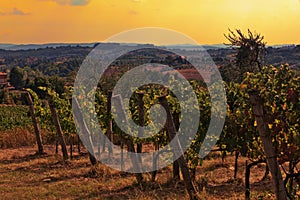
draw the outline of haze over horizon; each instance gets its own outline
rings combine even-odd
[[[43,46],[48,45],[83,45],[81,46],[87,45],[91,45],[99,43],[113,43],[113,42],[102,41],[88,42],[82,42],[78,41],[80,42],[59,42],[41,43],[0,43],[0,45],[6,46],[4,45],[20,46],[25,45],[23,46],[30,45],[39,45]],[[131,45],[139,44],[146,45],[151,44],[149,45],[162,46],[199,46],[197,45],[202,46],[227,46],[227,45],[223,43],[203,44],[196,44],[198,45],[187,43],[179,43],[165,44],[161,44],[157,45],[152,43],[134,42],[135,43],[129,42],[114,42],[117,43],[118,43],[126,45],[126,44]],[[268,42],[266,46],[283,46],[296,45],[300,45],[300,44],[296,43],[291,43],[273,44],[268,44]]]
[[[163,1],[155,0],[126,0],[122,1],[116,0],[3,0],[0,4],[0,43],[25,44],[68,43],[84,43],[101,42],[114,35],[127,30],[132,29],[146,27],[160,27],[174,30],[183,33],[197,41],[200,44],[223,44],[226,40],[223,34],[228,32],[228,28],[234,29],[238,28],[246,32],[248,28],[265,36],[265,40],[268,45],[283,44],[300,44],[300,4],[299,0],[267,0],[262,2],[259,0],[248,1],[232,0],[190,0],[183,2],[179,0],[167,0]],[[181,44],[179,40],[176,44]],[[130,40],[127,42],[135,42]]]

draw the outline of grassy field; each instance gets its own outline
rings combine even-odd
[[[101,164],[96,167],[96,174],[92,173],[92,167],[89,162],[88,157],[86,153],[76,154],[72,160],[63,163],[61,155],[55,155],[55,146],[47,145],[45,147],[47,154],[40,156],[35,155],[36,148],[28,147],[24,147],[16,149],[0,149],[0,199],[189,199],[184,187],[184,183],[181,181],[175,183],[171,181],[172,173],[171,168],[167,168],[160,170],[154,183],[150,181],[150,174],[144,174],[145,183],[141,184],[136,183],[134,175],[113,170]],[[233,164],[234,160],[233,156],[228,156],[223,164],[219,155],[214,153],[209,160],[204,160],[203,165],[198,168],[196,178],[201,197],[205,199],[244,199],[244,184],[245,158],[240,158],[238,176],[236,180],[233,179]],[[265,181],[260,181],[264,174],[265,165],[260,165],[252,169],[251,178],[251,195],[252,199],[274,199],[271,190],[270,176]]]

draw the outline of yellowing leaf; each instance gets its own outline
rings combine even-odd
[[[268,124],[269,129],[272,129],[273,125],[274,124]]]
[[[240,88],[241,86],[241,89],[246,89],[247,88],[247,84],[241,84]]]
[[[282,109],[285,110],[286,110],[287,106],[287,104],[285,102],[283,106],[282,104]]]
[[[256,127],[257,126],[257,122],[255,120],[254,122],[254,126]]]
[[[277,107],[273,106],[272,107],[272,113],[276,112],[275,111],[275,108]]]

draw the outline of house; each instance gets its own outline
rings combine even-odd
[[[0,88],[6,88],[8,85],[7,77],[7,73],[1,72],[0,73]]]

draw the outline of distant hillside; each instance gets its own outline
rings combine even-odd
[[[46,44],[0,44],[0,49],[7,50],[29,50],[47,48],[67,47],[94,47],[94,46],[99,43],[50,43]],[[229,47],[223,44],[203,45],[180,44],[174,44],[176,45],[166,45],[165,47],[169,49],[174,49],[191,50],[214,49],[227,48]],[[132,46],[142,45],[144,44],[126,43],[122,43],[119,45]]]
[[[68,47],[93,47],[97,44],[100,44],[96,42],[92,43],[56,43],[36,44],[8,44],[0,43],[0,49],[7,50],[26,50],[37,49],[47,48]],[[230,48],[230,47],[224,44],[205,44],[201,45],[185,44],[175,44],[173,45],[167,45],[163,46],[168,49],[172,49],[191,50],[196,50],[194,51],[205,49],[205,50],[218,49]],[[293,44],[276,44],[278,45],[272,45],[266,47],[278,48],[296,46]],[[121,43],[120,45],[135,46],[140,45],[142,44],[130,43]]]
[[[0,47],[5,47],[11,50],[6,50],[0,49],[0,71],[3,71],[18,66],[22,68],[28,67],[35,71],[39,71],[44,74],[51,76],[55,75],[63,77],[76,73],[85,57],[93,50],[93,47],[98,43],[92,43],[88,44],[55,44],[35,45],[24,45],[10,46],[10,44],[1,44]],[[267,52],[266,63],[277,66],[288,63],[295,69],[300,69],[300,45],[282,45],[284,46],[273,48],[275,47],[268,47]],[[203,46],[211,56],[218,67],[228,66],[229,64],[233,62],[236,50],[229,48],[222,48],[222,45],[211,45],[209,46]],[[166,55],[161,55],[154,49],[141,57],[144,61],[154,63],[162,63],[164,59],[168,59],[170,63],[175,63],[175,67],[186,68],[191,68],[188,65],[181,67],[182,62],[180,58],[165,54]],[[192,45],[172,45],[164,48],[167,49],[172,49],[176,48],[182,50],[183,53],[192,56],[199,55],[203,49],[203,47]],[[129,44],[108,43],[103,44],[107,50],[114,48],[116,45],[127,46],[137,45],[138,44]],[[121,67],[128,62],[128,58],[125,58],[117,63],[123,63],[122,65],[118,64]],[[139,45],[141,47],[151,47],[155,48],[155,46],[149,44],[147,45]],[[30,48],[28,49],[15,50],[19,48]]]
[[[65,47],[74,47],[78,46],[83,47],[92,47],[97,43],[77,43],[79,44],[73,43],[50,43],[48,44],[0,44],[0,49],[9,50],[15,50],[13,51],[20,50],[30,50],[46,48],[50,48]]]
[[[179,44],[177,45],[167,45],[166,47],[169,49],[173,49],[190,50],[190,51],[194,50],[194,51],[206,49],[205,50],[213,49],[217,49],[228,48],[230,47],[223,44],[206,45],[197,45],[183,44]]]
[[[11,44],[0,44],[0,49],[8,50],[12,47],[17,45]]]

